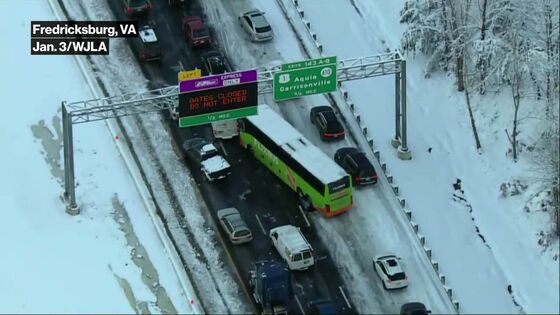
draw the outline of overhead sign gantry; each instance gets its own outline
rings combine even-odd
[[[313,64],[319,61],[334,58],[329,57],[287,64],[282,67],[270,70],[261,71],[249,70],[240,72],[251,72],[254,79],[228,81],[232,87],[242,83],[247,84],[253,84],[257,91],[254,95],[274,92],[275,74],[280,81],[280,73],[299,70],[323,73],[325,78],[335,78],[335,88],[329,83],[328,91],[333,91],[342,82],[392,74],[395,74],[395,136],[391,141],[394,147],[399,149],[399,158],[406,160],[410,158],[410,152],[407,146],[406,111],[406,62],[399,51],[335,61],[321,64],[317,70]],[[79,208],[76,201],[74,175],[73,136],[73,125],[88,122],[139,114],[167,111],[173,114],[177,113],[180,98],[186,99],[186,104],[190,104],[189,97],[180,92],[179,86],[171,86],[144,92],[130,93],[122,95],[70,103],[62,102],[62,119],[63,125],[65,186],[64,199],[67,205],[66,210],[69,214],[79,214]],[[257,105],[257,100],[249,97],[245,100],[241,97],[236,100],[232,99],[233,103],[237,102],[237,107],[232,109],[236,114],[224,112],[224,107],[220,106],[218,111],[203,113],[204,117],[197,115],[193,116],[182,125],[192,125],[224,119],[230,119],[253,114],[250,108]],[[319,89],[305,89],[301,96],[325,92]],[[226,93],[228,85],[223,83],[214,86]],[[214,90],[211,95],[220,98]],[[322,68],[332,69],[330,73]],[[245,93],[239,92],[235,95],[242,95]],[[185,117],[189,117],[188,113],[184,113]],[[197,97],[194,93],[190,97]],[[204,76],[201,80],[209,78]],[[189,92],[196,93],[201,91]]]

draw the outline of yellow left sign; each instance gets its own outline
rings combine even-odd
[[[178,74],[178,80],[179,82],[193,79],[201,77],[201,69],[193,69],[195,70],[184,71],[180,71]]]

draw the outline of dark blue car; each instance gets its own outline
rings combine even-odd
[[[335,307],[330,300],[324,299],[320,300],[311,301],[309,304],[310,313],[312,314],[327,315],[334,315],[338,314],[338,313]]]

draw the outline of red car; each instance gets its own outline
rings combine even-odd
[[[189,42],[192,47],[201,47],[209,45],[211,43],[211,39],[210,34],[208,29],[205,25],[201,18],[194,16],[184,17],[182,21],[182,28]]]

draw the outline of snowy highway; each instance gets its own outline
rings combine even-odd
[[[386,313],[397,312],[401,305],[407,302],[420,301],[424,303],[435,313],[453,313],[455,310],[406,218],[400,209],[397,200],[388,193],[392,190],[386,181],[382,181],[376,186],[355,190],[355,206],[346,214],[330,219],[321,218],[319,214],[312,215],[312,222],[316,227],[318,235],[328,247],[337,264],[352,298],[360,312],[375,312]],[[266,3],[246,1],[224,2],[211,0],[202,2],[209,20],[215,27],[219,40],[236,69],[262,68],[282,61],[286,62],[301,60],[306,58],[302,53],[300,44],[292,32],[286,31],[291,29],[276,2],[270,1]],[[336,149],[342,146],[354,146],[353,142],[348,139],[343,143],[322,144],[315,129],[309,122],[309,110],[312,106],[328,104],[328,100],[322,96],[310,96],[305,98],[278,103],[278,107],[286,119],[329,156],[333,156]],[[401,256],[410,281],[409,288],[393,292],[385,291],[372,267],[373,255],[392,253]],[[256,7],[265,11],[273,29],[277,30],[275,39],[271,42],[254,44],[245,40],[245,35],[237,25],[237,15],[252,8]],[[263,102],[273,104],[271,95],[260,96]]]
[[[169,209],[162,209],[167,223],[172,229],[179,250],[188,264],[206,310],[212,313],[233,313],[246,312],[248,308],[255,307],[247,283],[247,274],[253,262],[263,258],[277,259],[267,234],[269,229],[278,225],[292,223],[304,225],[291,191],[281,185],[272,193],[268,187],[277,180],[264,169],[261,164],[251,158],[235,142],[219,144],[233,166],[233,172],[224,182],[210,183],[204,179],[196,165],[191,165],[191,175],[196,181],[204,201],[203,215],[205,219],[204,231],[190,228],[192,214],[186,212],[189,206],[184,203],[178,179],[189,176],[184,168],[176,166],[177,161],[171,161],[167,158],[176,153],[166,148],[154,157],[155,141],[147,147],[150,160],[155,160],[156,173],[149,177],[158,184],[161,180],[166,191],[157,193],[158,202],[166,203],[166,199],[170,199]],[[150,16],[152,22],[167,31],[159,35],[160,42],[166,52],[162,67],[143,65],[146,77],[154,83],[166,81],[169,86],[176,81],[177,63],[188,69],[200,66],[200,50],[185,50],[183,45],[175,45],[177,41],[184,41],[179,27],[181,15],[203,14],[195,2],[183,11],[170,9],[165,3],[155,4],[154,11]],[[306,272],[293,274],[295,299],[290,307],[296,312],[305,312],[309,301],[321,298],[329,298],[334,302],[338,311],[347,314],[355,313],[344,293],[344,289],[326,249],[311,235],[316,252],[322,264]],[[233,205],[244,213],[247,222],[255,234],[252,243],[241,247],[231,246],[218,228],[215,214],[219,209]],[[162,121],[173,137],[177,155],[182,142],[196,135],[211,139],[212,133],[208,126],[188,128],[178,128],[176,124],[168,119],[168,113],[162,113]],[[129,136],[138,148],[145,145],[140,138],[154,138],[152,134],[138,124],[130,129]],[[150,129],[157,128],[157,119],[145,117],[143,124],[148,124]],[[116,1],[110,1],[112,11],[118,17],[122,18]],[[236,266],[231,275],[237,283],[235,287],[230,285],[232,278],[224,270],[229,273],[231,261]],[[215,244],[208,243],[206,232],[215,232]],[[224,248],[217,254],[211,249],[218,243]],[[196,253],[194,258],[186,252],[191,246]],[[238,301],[233,299],[232,288],[240,295]],[[160,148],[169,145],[165,143],[156,144]],[[144,159],[143,153],[139,153],[139,159]]]
[[[512,214],[514,206],[499,199],[497,191],[502,179],[521,167],[507,161],[497,162],[506,150],[498,140],[490,139],[486,141],[487,158],[474,150],[472,132],[468,123],[464,95],[455,91],[449,84],[450,78],[437,73],[427,78],[424,56],[410,53],[404,55],[408,61],[407,81],[408,109],[408,144],[414,158],[410,161],[399,160],[389,141],[394,135],[394,81],[392,76],[346,82],[341,86],[347,90],[375,144],[407,203],[409,209],[436,261],[463,313],[519,313],[558,309],[558,281],[546,281],[558,274],[557,260],[555,273],[548,274],[541,258],[541,249],[530,249],[536,242],[520,232],[523,228]],[[343,59],[399,48],[405,24],[399,24],[399,12],[403,9],[404,1],[349,1],[335,0],[326,5],[321,0],[307,0],[298,2],[323,48],[324,55],[336,55]],[[465,203],[456,202],[451,184],[459,178],[463,180]],[[282,0],[296,18],[300,19],[291,0]],[[517,175],[524,179],[530,171]],[[528,280],[526,270],[534,270]],[[493,115],[507,117],[506,112]],[[507,286],[513,286],[514,296],[510,291]],[[303,30],[303,23],[299,22],[299,30]],[[508,104],[507,99],[498,102]],[[338,21],[343,16],[346,22]],[[486,108],[484,103],[479,107]]]
[[[0,141],[7,150],[0,162],[0,199],[4,209],[0,226],[0,246],[3,250],[0,313],[52,312],[57,313],[216,314],[265,314],[267,309],[286,309],[287,314],[406,314],[404,304],[420,301],[432,314],[560,314],[560,228],[558,158],[558,110],[559,68],[560,4],[553,0],[464,1],[402,0],[199,0],[79,0],[0,1],[0,14],[10,31],[2,38],[2,85],[9,108],[0,125]],[[135,38],[110,38],[109,55],[35,55],[34,21],[56,21],[135,21],[154,30]],[[226,88],[215,95],[181,94],[181,100],[189,99],[190,120],[202,123],[234,115],[237,106],[267,104],[325,154],[324,158],[279,117],[243,119],[224,128],[210,125],[182,126],[173,110],[178,71],[200,69],[194,76],[257,69],[259,84],[236,85],[233,80],[220,79]],[[261,90],[280,89],[268,81],[279,65],[336,55],[340,82],[335,92],[277,101]],[[354,184],[351,200],[345,173],[330,160],[339,155],[343,147],[361,148],[378,173],[377,183],[364,186]],[[349,60],[376,60],[397,55],[389,69],[406,73],[406,88],[400,92],[404,129],[412,159],[403,159],[394,146],[395,128],[396,75],[374,76],[387,69],[384,63],[354,63],[348,71]],[[279,78],[285,92],[301,88],[324,88],[332,71],[324,68],[317,83],[309,72],[294,80],[291,72]],[[340,136],[339,126],[309,114],[315,106],[331,106],[346,130],[344,140],[324,140]],[[407,278],[391,262],[385,265],[391,279],[384,283],[374,256],[396,255]],[[279,262],[292,270],[286,274],[255,268],[259,261]],[[75,190],[79,213],[65,210],[69,181]],[[310,196],[317,208],[350,210],[329,218],[306,206]],[[202,167],[211,157],[227,161],[225,169],[213,173]],[[357,159],[357,182],[371,177],[368,163]],[[187,140],[212,142],[199,153],[184,147]],[[271,234],[271,230],[284,224],[299,227],[293,235]],[[244,24],[241,15],[256,8],[266,16]],[[222,107],[232,111],[193,116],[193,110]],[[241,217],[222,218],[225,208],[236,208]],[[203,28],[204,44],[197,40],[197,24]],[[79,121],[72,120],[85,110],[94,113]],[[241,135],[223,140],[218,134],[235,132]],[[207,86],[211,79],[205,77],[192,86]],[[211,49],[224,60],[209,60]],[[315,303],[329,302],[321,312]],[[105,121],[91,121],[101,112]],[[255,104],[253,88],[261,91]],[[317,119],[328,122],[321,131]]]

